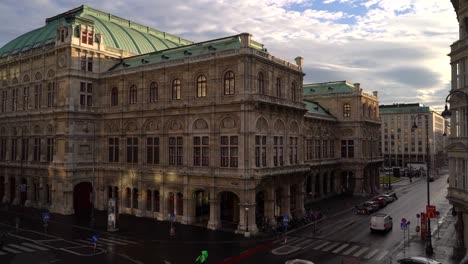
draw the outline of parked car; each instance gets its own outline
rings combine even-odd
[[[387,204],[387,203],[385,199],[379,196],[377,197],[373,197],[375,198],[371,199],[379,204],[379,208],[382,208],[386,206]]]
[[[377,202],[373,201],[367,201],[362,204],[363,208],[368,212],[366,213],[372,213],[378,210],[379,208],[379,204]]]
[[[312,262],[307,260],[299,259],[295,259],[291,260],[288,260],[284,263],[287,264],[315,264]]]
[[[391,203],[395,201],[396,199],[396,198],[387,194],[382,195],[379,197],[382,197],[387,203]]]
[[[391,192],[388,192],[385,194],[391,196],[395,198],[396,201],[398,198],[395,192],[393,191],[389,191]]]
[[[442,264],[441,262],[431,259],[424,257],[409,257],[407,258],[406,258],[398,260],[398,263],[403,264]]]
[[[390,215],[381,213],[375,213],[377,214],[373,214],[370,220],[370,228],[371,232],[378,231],[388,231],[392,229],[393,227],[393,223],[392,218]]]

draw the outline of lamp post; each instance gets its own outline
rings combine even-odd
[[[412,128],[413,131],[419,127],[416,124],[416,119],[421,116],[424,116],[426,120],[425,129],[426,127],[426,164],[427,170],[426,170],[427,192],[427,204],[429,207],[430,203],[430,165],[429,138],[429,119],[427,115],[425,114],[419,114],[415,116],[414,121]],[[433,250],[431,238],[430,218],[428,216],[427,218],[427,225],[426,246],[426,254],[430,256],[431,255],[433,254]]]
[[[388,157],[389,162],[388,173],[388,186],[390,191],[392,189],[391,184],[391,175],[393,170],[392,169],[391,157],[392,155],[392,147],[391,143],[395,141],[391,138],[392,134],[390,137],[389,156],[388,154],[389,159]]]
[[[445,108],[443,112],[441,114],[445,119],[449,119],[452,115],[451,111],[448,108],[447,104],[449,99],[451,95],[456,94],[464,95],[465,97],[466,102],[465,107],[465,128],[466,128],[464,133],[466,134],[468,131],[468,94],[460,90],[452,90],[447,96],[445,102]]]

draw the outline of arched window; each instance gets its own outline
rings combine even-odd
[[[296,99],[297,101],[296,94],[296,82],[292,82],[291,87],[291,100],[295,101]]]
[[[152,102],[156,102],[158,99],[158,86],[156,82],[152,82],[150,85],[149,94],[149,101]]]
[[[136,104],[137,102],[137,89],[136,85],[132,85],[130,88],[129,93],[129,104]]]
[[[207,80],[205,76],[203,75],[199,75],[197,79],[197,93],[196,97],[199,98],[206,97],[207,84]]]
[[[152,211],[152,191],[150,190],[146,190],[146,210],[148,211]]]
[[[231,95],[235,94],[235,76],[233,72],[231,71],[229,71],[225,73],[224,78],[224,94],[227,95]]]
[[[343,116],[346,117],[350,117],[351,115],[351,107],[349,103],[345,103],[343,106]]]
[[[177,194],[176,207],[177,211],[176,209],[176,215],[183,215],[183,197],[182,193],[178,192]]]
[[[126,193],[125,197],[126,205],[127,208],[131,208],[131,190],[130,188],[126,188]]]
[[[168,195],[168,201],[167,199],[168,205],[168,209],[167,207],[168,213],[174,213],[174,193],[172,192],[171,191]]]
[[[160,197],[159,192],[160,191],[156,190],[154,191],[153,192],[153,211],[155,212],[159,212],[160,210]]]
[[[276,93],[277,97],[281,97],[282,96],[281,93],[281,79],[278,77],[276,80],[275,86],[276,90]]]
[[[180,100],[181,98],[181,83],[179,79],[174,79],[172,83],[172,99],[175,100]]]
[[[137,209],[138,209],[138,189],[134,188],[133,191],[132,204],[132,208]]]
[[[264,76],[263,72],[259,72],[258,77],[258,93],[261,94],[265,94],[264,77]]]
[[[113,89],[112,87],[111,96],[111,106],[114,106],[118,105],[118,90],[115,86]]]

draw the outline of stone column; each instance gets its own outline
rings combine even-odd
[[[281,196],[282,194],[281,201],[281,210],[280,214],[283,215],[290,215],[290,184],[284,184],[282,185],[282,189]]]
[[[254,234],[258,233],[258,229],[256,221],[256,206],[255,204],[251,204],[247,207],[249,208],[248,213],[248,230],[250,234]]]
[[[10,195],[10,185],[9,176],[5,174],[4,179],[4,194],[1,198],[2,203],[9,203]]]
[[[159,190],[159,214],[157,218],[157,219],[161,221],[166,219],[167,213],[167,206],[165,198],[165,194],[163,185],[160,185]]]
[[[208,229],[215,230],[221,227],[220,214],[219,210],[220,208],[219,201],[215,198],[209,200],[210,206],[210,218],[208,224]],[[215,195],[211,196],[210,194],[210,197],[215,197]]]
[[[34,193],[33,192],[34,190],[33,181],[31,177],[28,177],[27,180],[27,197],[25,202],[25,206],[28,207],[32,206],[33,204],[34,199],[33,198]]]
[[[192,223],[194,220],[194,216],[190,215],[190,211],[194,211],[189,209],[189,208],[193,207],[192,205],[193,199],[190,199],[188,196],[186,191],[184,189],[183,204],[182,214],[183,214],[181,221],[184,224]]]
[[[354,172],[355,178],[354,177],[355,183],[355,184],[353,192],[356,195],[365,195],[364,184],[364,179],[363,170],[361,169],[359,169]]]
[[[313,200],[315,198],[316,194],[316,177],[315,173],[311,173],[310,178],[311,176],[311,191],[310,196]]]
[[[275,187],[271,186],[267,188],[266,189],[264,193],[265,193],[265,203],[264,207],[265,213],[265,218],[266,216],[268,220],[271,225],[276,225],[276,221],[274,212],[275,202],[274,192],[274,188]]]
[[[20,178],[21,177],[17,176],[15,178],[15,197],[13,202],[11,203],[14,205],[19,205],[20,203]]]
[[[241,234],[245,233],[246,229],[246,217],[245,208],[249,206],[242,202],[239,205],[239,221],[236,232],[234,233]],[[249,220],[250,222],[250,219]]]
[[[305,194],[305,187],[304,182],[301,182],[298,186],[297,194],[296,198],[297,208],[297,213],[302,216],[305,212],[304,204]]]

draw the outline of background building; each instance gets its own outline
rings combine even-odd
[[[427,154],[426,147],[426,143],[429,142],[429,159],[431,163],[431,168],[437,170],[442,166],[446,165],[445,148],[445,139],[443,135],[446,132],[445,127],[445,119],[431,108],[418,103],[411,103],[409,104],[401,104],[383,105],[379,106],[382,122],[381,139],[382,137],[381,148],[385,158],[384,167],[406,167],[410,163],[425,163]],[[428,121],[428,130],[426,133],[426,117]],[[427,134],[430,138],[427,142]],[[413,129],[415,123],[417,128]]]
[[[118,212],[164,220],[171,214],[175,216],[175,221],[187,224],[202,224],[214,230],[224,225],[240,232],[257,232],[256,220],[267,218],[275,222],[275,216],[286,214],[303,214],[306,194],[310,199],[319,199],[345,191],[362,194],[373,192],[379,185],[369,165],[382,158],[375,148],[379,122],[377,97],[364,94],[360,89],[350,88],[343,100],[350,103],[335,105],[341,109],[346,106],[346,117],[336,116],[334,110],[325,110],[315,102],[303,102],[303,85],[302,58],[298,57],[292,63],[269,54],[262,44],[254,41],[248,33],[195,43],[86,6],[82,6],[47,19],[45,26],[20,36],[0,49],[0,194],[3,202],[49,209],[56,213],[92,216],[93,209],[106,210],[109,199],[116,199]],[[370,111],[352,98],[359,98],[373,106]]]

